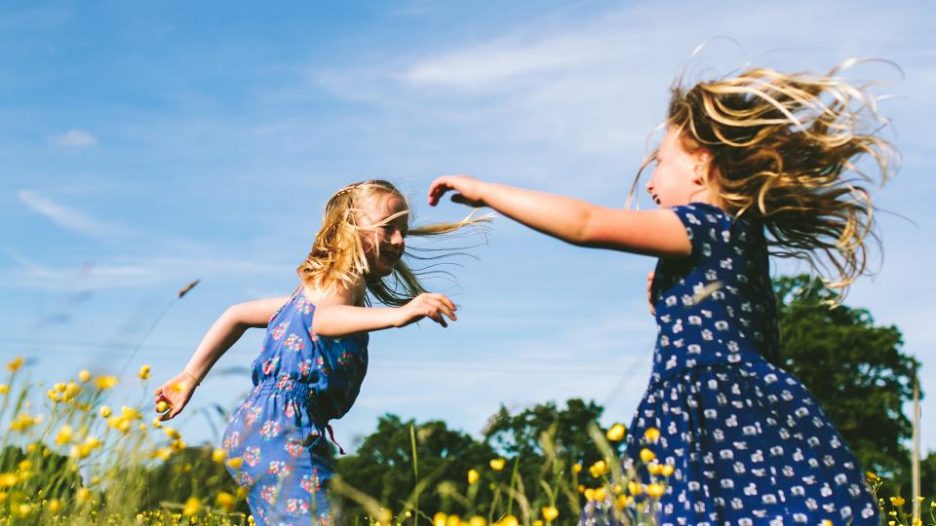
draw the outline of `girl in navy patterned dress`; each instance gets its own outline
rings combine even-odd
[[[401,327],[427,317],[445,327],[448,320],[456,320],[456,306],[445,295],[426,292],[403,259],[406,236],[443,234],[477,222],[469,218],[459,223],[428,225],[410,228],[407,201],[390,182],[375,180],[350,185],[336,192],[328,202],[322,225],[309,255],[297,270],[302,282],[291,296],[263,299],[231,306],[212,326],[182,372],[156,390],[156,403],[165,402],[170,409],[161,417],[164,421],[179,414],[214,363],[250,327],[268,327],[261,351],[252,366],[254,388],[232,416],[221,445],[233,461],[227,463],[238,484],[248,489],[248,505],[258,525],[335,524],[324,490],[333,470],[326,434],[332,434],[328,422],[347,413],[357,396],[367,368],[368,331]],[[370,308],[366,293],[389,308]]]
[[[465,176],[442,176],[428,190],[432,206],[449,190],[455,202],[490,207],[545,234],[581,246],[613,249],[659,257],[648,291],[658,326],[651,381],[630,428],[623,468],[648,483],[651,470],[668,478],[668,484],[656,503],[639,496],[622,510],[610,500],[588,503],[579,523],[585,525],[629,523],[637,507],[649,506],[661,525],[880,524],[880,516],[859,464],[818,404],[799,380],[777,367],[779,347],[776,305],[769,274],[768,247],[781,255],[809,258],[816,268],[833,268],[832,286],[847,287],[864,269],[873,204],[853,172],[855,159],[863,154],[876,162],[883,178],[889,175],[890,145],[864,127],[874,115],[871,96],[834,76],[791,75],[758,68],[733,77],[673,89],[663,140],[646,165],[656,163],[646,188],[661,209],[652,211],[609,209],[568,198],[479,181]],[[651,450],[657,458],[648,465],[639,461],[643,447]]]

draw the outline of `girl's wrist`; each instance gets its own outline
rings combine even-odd
[[[183,369],[182,374],[188,377],[193,381],[195,386],[199,386],[200,385],[200,381],[196,375],[194,375],[188,371]]]

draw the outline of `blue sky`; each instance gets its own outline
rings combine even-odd
[[[293,270],[309,249],[327,196],[349,181],[379,177],[391,179],[411,196],[417,221],[457,219],[466,211],[451,205],[431,210],[423,203],[426,186],[437,174],[460,173],[572,195],[610,206],[622,206],[636,168],[653,143],[653,130],[663,117],[668,87],[680,71],[699,80],[754,64],[820,72],[849,57],[884,58],[898,62],[905,74],[879,63],[860,66],[851,78],[880,80],[881,111],[895,123],[888,134],[904,155],[900,174],[877,193],[885,255],[878,274],[855,285],[847,303],[869,308],[879,323],[899,325],[907,351],[923,362],[923,389],[936,394],[933,286],[925,271],[936,258],[932,205],[936,190],[931,125],[936,119],[936,43],[928,31],[936,25],[936,9],[923,2],[792,2],[759,6],[754,2],[411,2],[389,3],[113,2],[5,2],[0,11],[0,219],[0,359],[27,354],[33,379],[56,382],[83,368],[115,372],[185,283],[200,277],[201,285],[169,309],[132,361],[153,364],[155,379],[166,378],[183,366],[212,320],[230,303],[290,292],[297,282]],[[655,328],[643,298],[650,258],[568,247],[498,219],[486,244],[470,251],[481,260],[461,259],[456,281],[429,280],[460,303],[460,320],[446,331],[430,324],[371,335],[371,368],[355,408],[334,427],[346,447],[374,429],[377,416],[386,412],[422,419],[439,418],[476,435],[501,402],[513,410],[548,400],[586,397],[607,404],[606,422],[629,421],[648,379]],[[222,359],[179,421],[191,443],[212,437],[199,408],[233,406],[249,387],[244,371],[258,350],[261,333],[249,333]],[[923,428],[923,446],[936,449],[936,426]],[[924,402],[924,415],[936,413],[932,398]],[[776,272],[797,270],[782,262]]]

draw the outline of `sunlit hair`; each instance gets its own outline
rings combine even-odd
[[[327,202],[321,226],[308,256],[296,270],[305,285],[320,291],[328,291],[339,285],[352,289],[363,279],[366,289],[374,299],[386,305],[397,306],[404,304],[417,295],[425,291],[417,276],[402,258],[398,260],[388,276],[380,277],[370,272],[361,235],[363,231],[378,228],[391,222],[401,215],[406,215],[409,224],[409,207],[406,199],[392,183],[382,180],[369,180],[348,185],[337,191]],[[381,223],[364,227],[359,224],[362,208],[369,199],[387,194],[395,196],[407,203],[404,211],[384,219]],[[471,215],[458,222],[408,226],[405,230],[405,237],[422,236],[432,236],[450,233],[488,221],[486,217],[477,218]]]
[[[729,78],[695,84],[690,88],[674,85],[665,126],[679,133],[682,145],[689,153],[704,149],[711,155],[708,184],[719,205],[734,216],[751,215],[761,218],[769,234],[772,254],[806,260],[825,280],[830,287],[844,289],[866,270],[869,238],[874,240],[874,206],[865,185],[876,180],[855,166],[859,158],[867,156],[875,162],[881,184],[893,174],[897,154],[891,144],[878,135],[884,121],[876,113],[876,100],[864,87],[850,84],[837,75],[854,62],[845,62],[824,75],[788,74],[758,67]]]

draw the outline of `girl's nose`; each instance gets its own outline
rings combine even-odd
[[[394,229],[389,241],[393,245],[398,246],[403,244],[404,240],[402,233],[399,229]]]

